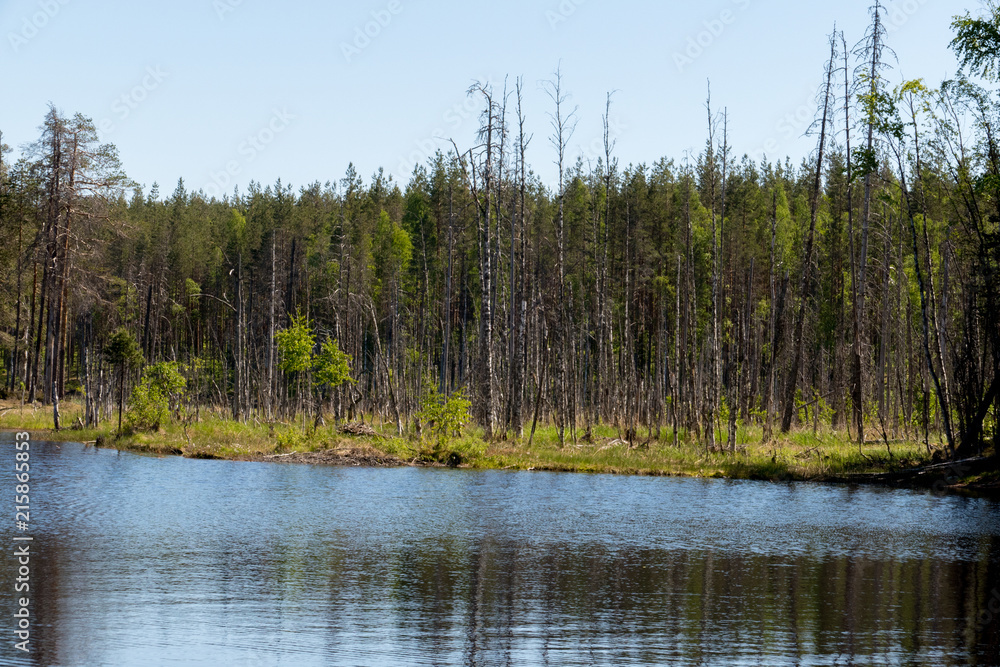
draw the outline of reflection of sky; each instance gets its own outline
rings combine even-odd
[[[531,473],[333,468],[142,457],[68,444],[44,446],[33,451],[35,535],[39,545],[37,635],[48,664],[431,664],[588,664],[760,664],[823,664],[844,650],[887,658],[890,664],[961,664],[963,597],[986,599],[987,581],[994,582],[1000,507],[992,501],[893,490],[817,485]],[[4,590],[9,590],[9,561],[1,560]],[[2,488],[0,500],[9,504],[11,488]]]

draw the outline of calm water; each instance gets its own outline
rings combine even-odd
[[[1000,582],[1000,503],[906,491],[814,485],[416,469],[348,469],[141,457],[69,444],[34,444],[32,452],[34,653],[27,660],[12,649],[13,534],[8,519],[0,565],[0,665],[999,665],[1000,622],[984,615]],[[0,500],[13,516],[13,472],[0,474]],[[12,435],[0,435],[3,471],[13,469]]]

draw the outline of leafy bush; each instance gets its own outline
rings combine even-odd
[[[180,365],[176,362],[163,362],[147,367],[143,376],[167,398],[171,410],[178,410],[187,386],[187,379],[182,375]]]
[[[352,357],[341,350],[336,339],[327,339],[321,346],[319,353],[313,358],[313,366],[315,371],[314,382],[317,386],[327,386],[334,389],[346,382],[352,382],[350,365]]]
[[[169,408],[167,400],[148,380],[144,379],[133,390],[129,400],[129,408],[126,419],[126,424],[131,431],[154,431],[159,429],[160,425],[169,418]]]
[[[287,328],[276,333],[275,337],[280,357],[280,367],[287,373],[308,371],[312,365],[312,351],[315,344],[315,337],[306,316],[301,315],[292,318],[291,325]]]
[[[429,387],[425,396],[421,411],[416,415],[425,426],[430,438],[426,439],[422,436],[421,457],[433,460],[445,460],[450,458],[449,444],[452,438],[461,436],[462,430],[471,420],[471,402],[465,397],[464,390],[459,390],[447,398],[440,396],[435,388]]]
[[[119,327],[109,338],[104,350],[104,354],[109,363],[120,366],[140,363],[142,359],[142,353],[138,343],[133,335],[124,327]]]
[[[155,431],[170,418],[171,410],[178,410],[187,384],[186,380],[181,374],[177,362],[166,362],[153,365],[145,369],[141,382],[133,390],[129,400],[127,423],[132,431]]]
[[[296,450],[302,447],[306,442],[305,434],[293,429],[276,431],[275,436],[276,442],[275,451],[281,451]]]

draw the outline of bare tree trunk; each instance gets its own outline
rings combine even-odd
[[[15,328],[9,378],[9,389],[13,392],[16,387],[16,382],[18,375],[18,366],[19,344],[21,335],[23,263],[23,215],[18,214],[18,223],[17,259],[16,266],[17,275]],[[2,159],[2,151],[0,151],[0,180],[3,176]],[[0,146],[3,146],[2,133],[0,133]],[[4,194],[0,192],[0,200]]]
[[[860,255],[857,264],[857,270],[855,323],[854,376],[853,380],[854,408],[859,444],[864,444],[864,379],[862,373],[863,322],[867,290],[868,239],[871,217],[871,204],[873,185],[873,175],[870,164],[865,173]],[[881,7],[880,0],[876,0],[873,10],[873,20],[867,73],[870,95],[878,91],[878,73],[881,61],[883,26],[881,19]],[[873,119],[869,118],[867,125],[867,153],[873,163],[875,158],[875,140]]]
[[[397,435],[401,436],[403,433],[403,423],[394,387],[393,379],[384,353],[382,348],[376,313],[373,302],[369,302],[369,308],[374,329],[374,337],[377,349],[376,354],[383,367],[386,377],[387,387],[397,428]]]
[[[558,298],[559,302],[556,306],[558,347],[557,352],[559,371],[556,384],[557,390],[557,418],[558,434],[560,446],[565,445],[565,430],[569,412],[568,381],[568,361],[571,339],[570,314],[567,305],[568,297],[566,287],[565,266],[566,258],[565,207],[565,155],[568,143],[575,129],[574,117],[576,110],[564,115],[563,106],[569,98],[568,94],[563,94],[561,69],[557,69],[554,80],[548,83],[548,94],[555,106],[555,112],[552,118],[553,133],[550,140],[557,153],[558,181],[558,206],[556,224]]]
[[[677,262],[677,271],[676,294],[674,354],[675,362],[673,375],[672,396],[673,439],[675,447],[679,445],[680,411],[680,403],[682,394],[681,383],[681,280],[682,256],[678,253]]]
[[[940,376],[936,369],[930,347],[930,319],[927,286],[921,265],[917,232],[910,192],[908,190],[906,182],[906,173],[903,163],[902,148],[892,147],[895,152],[903,198],[910,229],[914,261],[921,301],[921,319],[923,331],[923,344],[927,366],[936,390],[950,455],[954,456],[956,452],[956,445],[951,422],[951,406]],[[920,146],[918,128],[916,121],[916,109],[911,99],[910,104],[910,112],[913,120],[914,146],[918,184],[922,183],[921,176]],[[940,360],[942,370],[947,365],[943,355]],[[929,276],[930,281],[934,277]],[[928,247],[928,257],[930,252]]]
[[[267,416],[272,422],[275,418],[275,342],[276,314],[275,310],[276,302],[276,246],[277,226],[272,230],[271,245],[271,271],[269,295],[268,347],[267,368],[268,372],[267,379],[268,383],[266,393]]]
[[[525,294],[524,255],[525,251],[524,238],[526,234],[526,151],[531,138],[525,136],[525,118],[522,106],[522,80],[517,81],[518,151],[518,214],[511,219],[510,243],[510,349],[508,366],[511,379],[509,389],[510,415],[508,421],[508,428],[513,429],[518,438],[523,435],[522,403],[524,392],[524,376],[525,360],[523,355],[527,304]],[[521,240],[520,254],[517,251],[517,239],[519,233]],[[516,283],[520,272],[520,285]]]
[[[724,108],[722,117],[723,123],[723,142],[721,151],[722,159],[720,221],[718,245],[715,250],[716,254],[716,268],[718,272],[722,272],[722,262],[719,257],[724,237],[726,209],[726,191],[728,171],[728,111]],[[730,352],[730,379],[729,386],[725,388],[729,404],[729,453],[735,453],[736,421],[738,406],[738,378],[737,364],[731,360],[737,348],[735,341],[729,345]],[[722,357],[721,342],[719,330],[719,316],[720,310],[726,299],[724,295],[719,295],[718,276],[716,276],[716,290],[717,300],[715,306],[715,348],[716,352],[714,374],[714,380],[717,388],[715,396],[717,401],[722,389]]]
[[[494,187],[493,178],[494,104],[492,90],[480,85],[476,88],[483,96],[487,105],[485,126],[479,131],[485,142],[485,157],[483,168],[484,197],[480,198],[475,186],[475,166],[473,162],[473,192],[477,207],[480,265],[480,332],[478,385],[483,407],[485,437],[490,440],[496,432],[496,414],[493,388],[494,378],[493,349],[493,269],[492,224]]]
[[[233,332],[234,383],[231,407],[234,421],[242,422],[244,417],[243,410],[243,393],[242,389],[244,381],[243,375],[244,371],[243,357],[244,353],[243,318],[242,273],[242,252],[238,256],[238,262],[233,278],[234,297],[236,302],[235,307],[235,324]]]
[[[765,414],[763,440],[765,444],[770,442],[772,434],[772,399],[774,390],[776,349],[778,341],[777,332],[778,313],[776,311],[778,304],[777,300],[775,267],[776,263],[776,188],[772,193],[770,272],[769,283],[770,287],[769,330],[769,358],[767,362],[767,378],[764,391],[763,406]]]
[[[38,366],[38,358],[40,353],[41,335],[41,321],[44,298],[44,287],[39,298],[39,307],[37,313],[37,319],[35,307],[38,291],[37,260],[33,265],[33,283],[31,303],[31,315],[28,340],[29,350],[29,356],[28,365],[30,369],[27,373],[27,393],[31,404],[35,401]],[[30,350],[32,335],[35,339],[34,351]]]
[[[143,353],[147,359],[151,359],[151,343],[150,322],[152,305],[153,289],[153,276],[150,274],[146,300],[146,305],[144,322],[142,347]]]
[[[43,386],[43,404],[49,405],[52,401],[56,370],[56,317],[60,313],[59,292],[57,288],[59,220],[62,206],[61,202],[63,165],[63,122],[52,109],[47,120],[51,133],[51,151],[49,159],[49,172],[45,227],[46,247],[46,270],[43,275],[43,293],[47,293],[49,305],[45,328],[46,332]],[[57,409],[53,418],[57,420]]]
[[[804,343],[804,322],[808,304],[812,297],[813,285],[813,259],[816,227],[821,191],[823,162],[830,103],[836,49],[835,34],[830,39],[831,54],[827,67],[820,135],[810,213],[810,227],[807,235],[800,293],[800,303],[795,322],[795,327],[792,341],[794,346],[793,360],[786,387],[785,401],[781,432],[786,433],[790,430],[795,409],[795,396]]]
[[[449,185],[448,253],[444,300],[442,313],[443,323],[442,355],[439,376],[439,394],[446,397],[450,392],[450,387],[448,381],[449,359],[449,348],[451,336],[451,313],[453,266],[454,229],[453,193],[451,185]]]
[[[711,317],[710,338],[708,346],[709,377],[708,392],[705,408],[705,418],[707,430],[706,446],[709,451],[716,450],[716,417],[718,412],[720,375],[719,322],[719,274],[720,270],[716,205],[716,171],[714,138],[716,122],[711,110],[710,87],[706,105],[708,117],[708,140],[706,166],[709,171],[712,248],[712,268]]]

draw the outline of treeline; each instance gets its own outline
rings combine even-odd
[[[881,7],[876,3],[868,35],[853,49],[839,33],[832,36],[813,130],[818,150],[800,164],[734,158],[725,114],[706,104],[706,145],[696,160],[619,166],[608,130],[603,157],[594,163],[567,163],[575,116],[559,74],[550,82],[552,145],[560,180],[552,192],[532,173],[524,157],[530,142],[519,80],[503,91],[481,84],[469,91],[483,103],[478,145],[442,153],[415,170],[405,189],[379,171],[367,183],[350,166],[342,180],[303,187],[254,185],[220,201],[178,185],[169,197],[129,183],[112,147],[100,144],[91,120],[50,109],[36,142],[16,164],[0,161],[0,340],[5,391],[12,397],[52,404],[57,426],[61,398],[83,393],[91,426],[110,416],[114,400],[138,381],[143,363],[179,361],[193,406],[226,405],[235,419],[275,420],[326,405],[338,419],[377,414],[407,429],[427,396],[465,388],[487,437],[531,436],[539,423],[555,424],[562,439],[587,438],[596,423],[615,424],[625,438],[686,437],[735,450],[739,425],[762,424],[766,439],[797,424],[828,423],[860,440],[944,437],[953,456],[975,453],[996,430],[1000,406],[1000,272],[1000,124],[994,95],[963,75],[932,90],[917,81],[891,86]],[[999,12],[991,5],[987,18],[956,17],[954,47],[966,72],[996,83]],[[319,386],[311,366],[282,364],[278,335],[296,326],[308,329],[310,346],[349,354],[351,382]],[[120,373],[105,345],[123,330],[134,336],[143,360]]]

